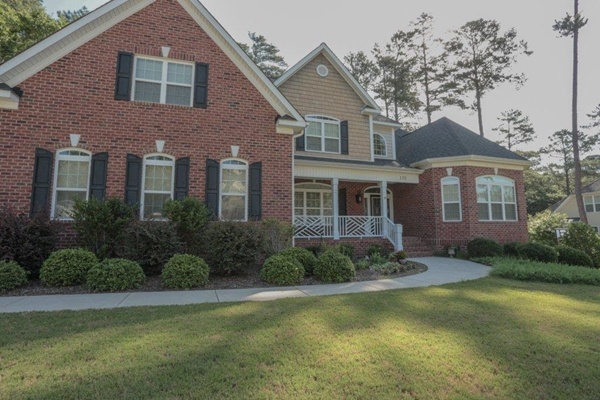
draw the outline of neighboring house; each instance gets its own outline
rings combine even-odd
[[[252,62],[211,14],[196,0],[113,0],[0,66],[0,202],[19,206],[33,213],[47,212],[54,218],[67,219],[75,197],[120,197],[131,204],[140,204],[140,217],[159,217],[164,201],[192,196],[202,198],[223,219],[248,221],[271,217],[294,223],[296,243],[300,245],[345,241],[355,245],[359,254],[375,243],[414,250],[421,240],[429,246],[460,245],[477,236],[487,236],[503,242],[527,240],[526,215],[522,172],[529,164],[525,159],[444,118],[411,133],[402,132],[399,123],[382,116],[378,105],[325,44],[319,46],[273,84]]]
[[[599,179],[582,188],[582,195],[589,225],[593,226],[598,232],[600,229],[600,179]],[[570,221],[579,221],[580,217],[576,201],[575,195],[572,194],[558,202],[549,208],[554,213],[565,213]]]

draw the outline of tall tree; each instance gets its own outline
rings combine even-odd
[[[477,112],[479,125],[479,133],[484,136],[482,105],[482,98],[500,84],[506,82],[513,83],[519,88],[525,81],[525,75],[513,72],[512,68],[520,55],[529,55],[533,53],[528,50],[527,42],[517,40],[517,33],[514,28],[505,32],[501,32],[500,24],[494,20],[478,19],[467,23],[453,32],[454,36],[446,43],[446,49],[452,58],[452,81],[457,83],[454,93],[455,97],[452,101],[463,109],[471,109]]]
[[[586,223],[588,222],[583,200],[582,193],[581,165],[579,143],[578,106],[578,74],[579,30],[587,24],[587,19],[583,18],[579,12],[579,0],[574,0],[574,10],[573,15],[567,14],[562,20],[556,20],[553,26],[554,31],[558,32],[560,36],[573,38],[573,57],[572,100],[572,107],[571,111],[572,117],[572,127],[571,131],[572,137],[572,142],[573,158],[575,173],[575,193],[578,210],[581,220]]]
[[[506,146],[510,151],[516,145],[532,142],[536,138],[535,131],[530,121],[528,116],[523,115],[522,111],[513,109],[502,112],[500,117],[497,118],[500,123],[498,127],[491,129],[500,133],[503,137],[500,143]]]
[[[57,18],[62,26],[66,25],[73,22],[78,19],[89,13],[89,11],[86,6],[76,10],[61,10],[57,11]]]
[[[346,64],[348,69],[361,86],[367,90],[373,90],[374,84],[376,83],[379,73],[377,66],[363,51],[359,51],[356,53],[350,52],[344,57],[344,61]]]
[[[279,49],[271,43],[267,42],[267,40],[263,35],[259,35],[254,32],[248,32],[248,36],[251,41],[251,45],[243,43],[238,43],[250,58],[261,70],[264,74],[272,80],[278,79],[286,70],[288,66],[283,57],[279,53]]]
[[[422,95],[424,99],[423,104],[428,123],[432,122],[432,112],[439,111],[442,107],[444,99],[444,94],[448,91],[450,82],[447,78],[447,69],[443,67],[447,64],[447,54],[442,45],[442,40],[433,36],[433,16],[423,12],[418,18],[410,23],[412,30],[412,39],[410,46],[415,54],[415,76],[422,89]]]

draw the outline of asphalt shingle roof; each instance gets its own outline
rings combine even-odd
[[[434,122],[407,134],[401,130],[396,131],[397,156],[399,164],[410,165],[426,159],[474,155],[508,159],[518,161],[527,161],[526,159],[460,125],[444,117]]]

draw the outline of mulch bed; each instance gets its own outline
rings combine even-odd
[[[254,270],[244,275],[232,276],[211,276],[208,285],[198,288],[198,290],[233,289],[271,287],[276,285],[271,285],[261,280],[259,276],[259,270]],[[67,294],[80,294],[93,293],[84,285],[69,287],[50,287],[42,285],[39,280],[34,280],[21,287],[7,292],[0,292],[0,296],[25,296],[44,295]],[[391,279],[406,276],[414,275],[427,271],[427,266],[423,264],[410,261],[408,264],[413,265],[415,268],[406,272],[392,275],[383,275],[368,269],[364,270],[357,270],[354,282],[384,279]],[[135,292],[146,292],[169,291],[173,290],[162,287],[160,276],[149,276],[146,280],[143,286],[135,290]],[[317,285],[323,283],[314,277],[307,277],[300,285]]]

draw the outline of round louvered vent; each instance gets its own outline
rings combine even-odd
[[[326,77],[329,73],[327,66],[321,64],[317,66],[316,70],[319,76],[324,77]]]

